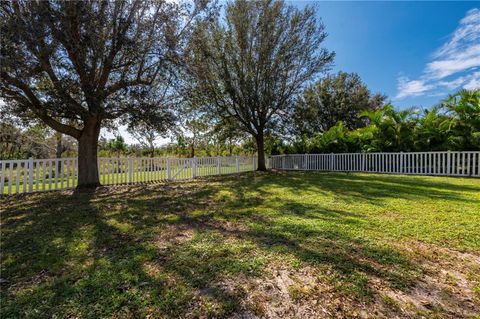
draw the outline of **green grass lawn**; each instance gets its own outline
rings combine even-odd
[[[349,318],[360,317],[383,318],[479,318],[480,302],[480,180],[461,178],[302,172],[270,172],[205,178],[192,181],[163,184],[101,188],[95,193],[54,192],[11,196],[1,201],[1,318],[166,318],[228,317],[241,318]]]

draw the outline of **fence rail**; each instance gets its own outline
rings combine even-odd
[[[98,163],[100,182],[105,185],[133,184],[140,183],[168,181],[192,179],[197,177],[237,173],[256,170],[256,157],[250,156],[236,156],[234,157],[172,158],[99,158]],[[78,177],[78,163],[76,158],[63,158],[59,159],[38,159],[16,160],[0,160],[0,195],[8,194],[45,191],[72,188],[77,185]]]
[[[405,153],[401,152],[399,153],[358,153],[328,154],[309,154],[277,155],[271,157],[271,167],[276,169],[287,170],[341,171],[346,172],[368,172],[398,174],[427,175],[462,176],[467,176],[480,177],[480,152],[413,152]]]

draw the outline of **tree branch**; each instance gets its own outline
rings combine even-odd
[[[48,125],[55,130],[71,136],[75,138],[79,138],[81,134],[81,131],[71,126],[61,123],[49,116],[43,107],[41,102],[35,95],[33,91],[24,83],[16,79],[11,77],[5,72],[1,72],[1,78],[9,84],[15,87],[23,92],[25,96],[21,95],[19,92],[6,88],[2,88],[11,94],[11,97],[19,103],[28,108],[33,112],[43,121]]]

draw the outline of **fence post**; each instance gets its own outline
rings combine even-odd
[[[221,157],[217,156],[217,175],[220,175],[220,158]]]
[[[3,195],[4,193],[4,189],[5,177],[7,173],[6,172],[6,166],[7,162],[5,161],[0,161],[0,195]]]
[[[333,171],[333,160],[334,156],[332,152],[330,155],[330,171]]]
[[[196,178],[196,157],[194,157],[191,159],[192,165],[192,178]]]
[[[400,153],[400,165],[398,174],[399,173],[403,173],[403,169],[404,155],[402,150]]]
[[[30,157],[28,161],[28,165],[29,171],[28,176],[29,174],[28,188],[28,192],[32,192],[33,190],[33,157]]]
[[[450,175],[451,169],[451,154],[449,149],[447,152],[447,171],[446,175]]]
[[[170,158],[167,158],[167,180],[170,181],[171,179],[171,162]]]
[[[239,161],[238,156],[235,157],[236,163],[236,173],[239,173]]]
[[[366,154],[364,153],[362,153],[362,171],[365,172],[366,170]]]
[[[467,153],[467,175],[469,176],[473,175],[471,174],[470,165],[470,153]]]
[[[307,170],[308,170],[308,155],[306,154],[304,154],[304,169]]]
[[[128,182],[129,184],[133,184],[133,158],[129,158],[128,161]]]

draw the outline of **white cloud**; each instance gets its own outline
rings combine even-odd
[[[472,43],[478,43],[480,40],[480,11],[477,7],[468,11],[466,15],[460,22],[460,24],[454,32],[450,40],[446,43],[434,53],[434,57],[451,56],[455,55],[465,49],[469,48]]]
[[[399,93],[397,94],[397,98],[400,99],[409,96],[418,96],[422,95],[426,92],[431,89],[431,86],[424,84],[426,83],[422,80],[411,80],[407,77],[400,77],[398,80],[398,87]]]
[[[464,88],[467,89],[471,90],[473,89],[480,88],[480,72],[475,72],[469,80],[465,83]]]
[[[472,68],[480,66],[480,44],[478,45],[473,45],[465,49],[466,51],[461,52],[457,52],[449,56],[445,59],[441,59],[433,61],[427,64],[426,71],[426,77],[433,80],[442,79],[451,75],[468,70]]]
[[[462,87],[469,89],[480,87],[479,77],[480,72],[474,72],[474,70],[480,67],[480,9],[476,8],[468,11],[465,17],[460,21],[459,25],[448,41],[432,54],[432,60],[426,65],[422,75],[419,79],[410,80],[404,76],[398,78],[397,97],[395,98],[400,99],[411,96],[420,96],[428,93],[430,95],[435,94],[433,91],[446,88],[452,90]]]
[[[467,77],[463,77],[463,76],[456,79],[449,81],[441,81],[439,82],[439,86],[445,87],[450,90],[457,88],[463,84],[467,81]]]

